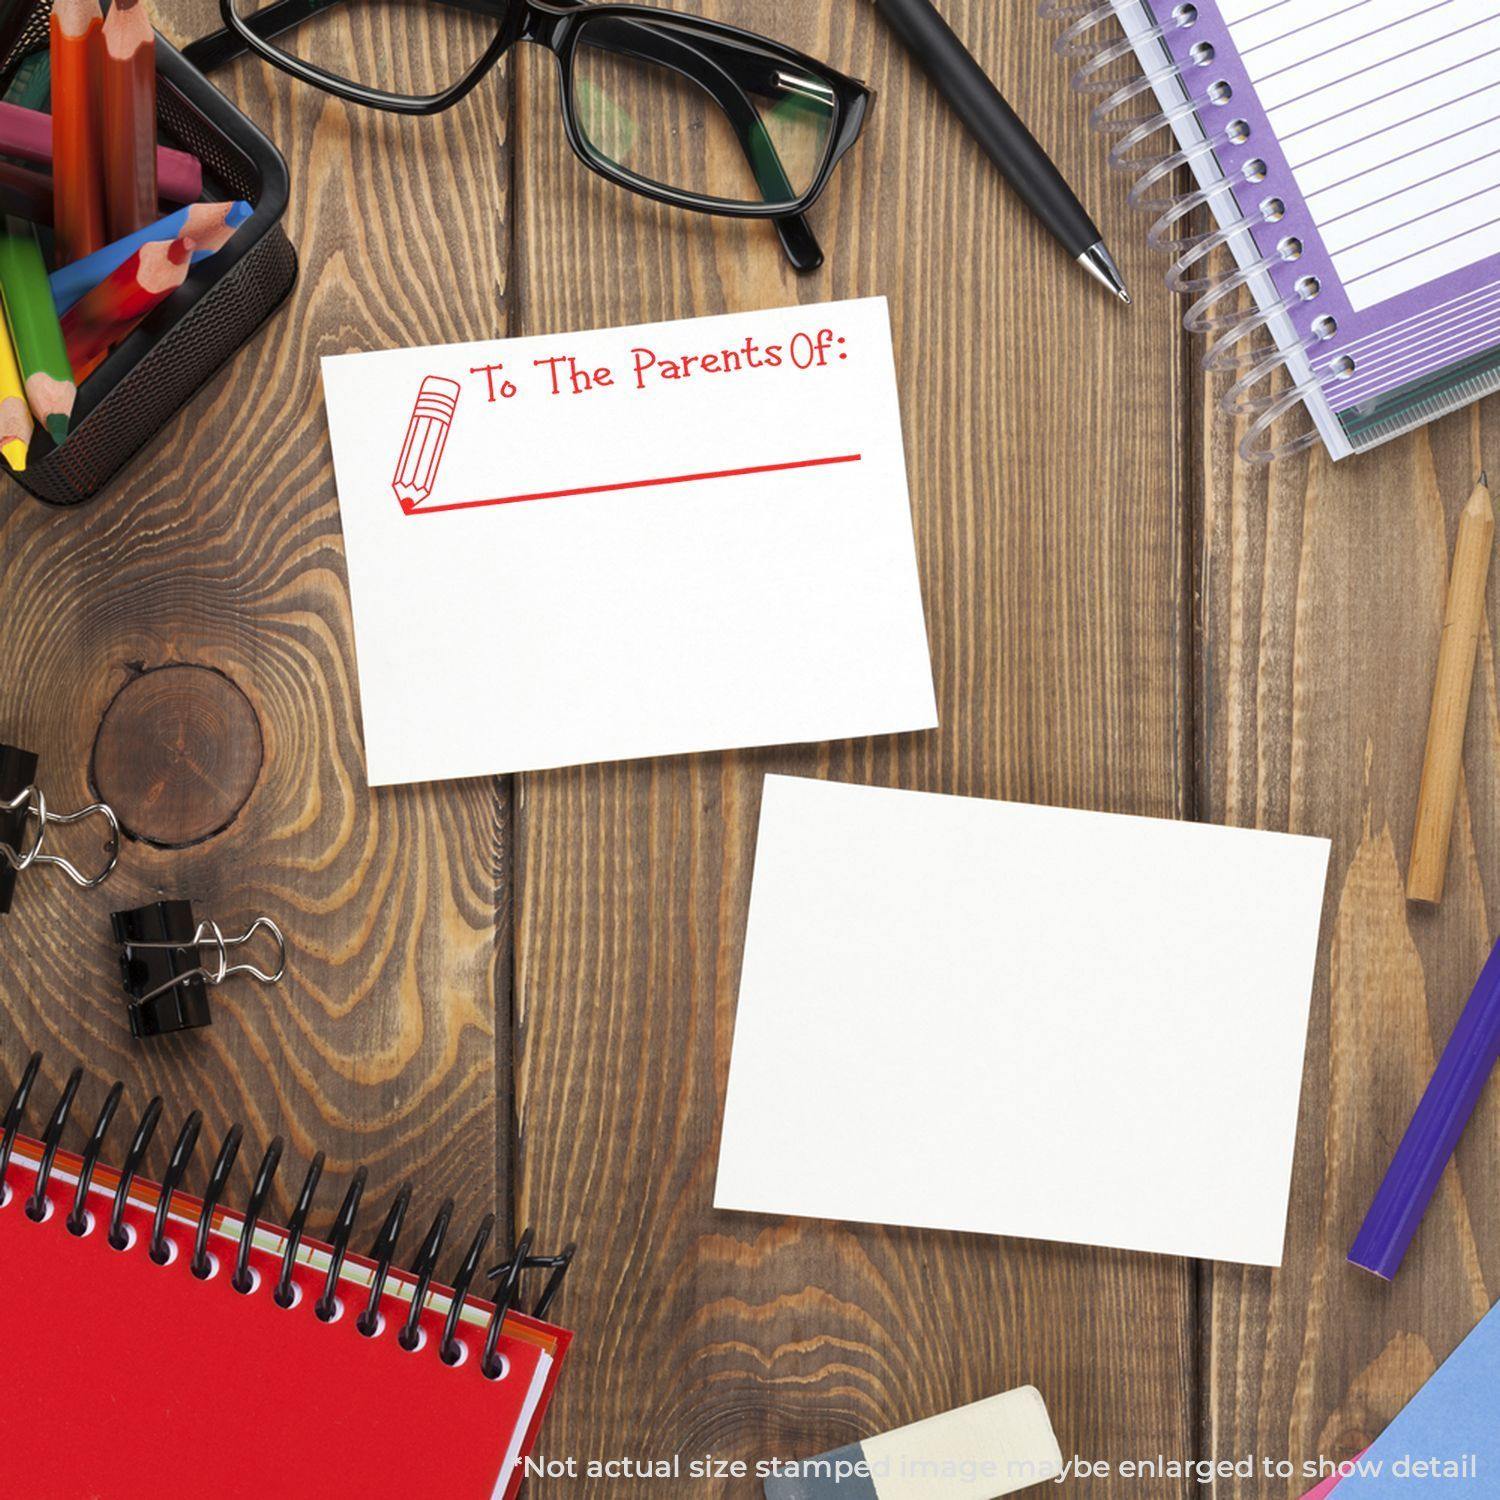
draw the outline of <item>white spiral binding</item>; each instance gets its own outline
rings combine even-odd
[[[1315,426],[1273,446],[1269,434],[1280,419],[1324,386],[1317,375],[1276,392],[1268,388],[1276,375],[1337,330],[1331,317],[1315,322],[1312,332],[1288,349],[1255,337],[1283,315],[1318,296],[1317,277],[1303,276],[1295,293],[1247,313],[1237,306],[1226,307],[1241,289],[1285,259],[1279,250],[1228,271],[1208,271],[1209,260],[1238,236],[1279,220],[1286,208],[1270,189],[1255,210],[1206,231],[1184,231],[1185,221],[1228,191],[1265,180],[1265,162],[1252,158],[1224,179],[1188,192],[1177,192],[1172,181],[1179,171],[1226,149],[1247,146],[1251,128],[1238,117],[1193,145],[1182,147],[1169,132],[1169,150],[1144,150],[1152,140],[1194,114],[1202,118],[1204,104],[1175,60],[1149,71],[1140,67],[1137,48],[1167,35],[1159,23],[1134,36],[1103,41],[1096,29],[1118,20],[1116,0],[1040,0],[1041,17],[1066,24],[1052,46],[1060,56],[1077,60],[1073,89],[1085,96],[1102,96],[1090,111],[1090,127],[1113,140],[1108,160],[1113,169],[1138,175],[1128,195],[1132,205],[1155,215],[1146,236],[1150,246],[1174,256],[1166,278],[1169,287],[1194,298],[1184,316],[1185,327],[1210,338],[1200,363],[1208,373],[1244,370],[1220,397],[1225,412],[1250,421],[1238,448],[1243,459],[1258,464],[1305,450],[1319,439]],[[1170,108],[1161,108],[1156,86],[1176,78],[1190,98]],[[1128,57],[1137,67],[1127,78],[1112,65]],[[1136,101],[1144,99],[1150,108],[1144,113]]]

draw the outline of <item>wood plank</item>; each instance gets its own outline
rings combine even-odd
[[[523,61],[517,114],[518,236],[513,328],[531,334],[881,292],[892,300],[919,554],[944,728],[927,735],[522,776],[516,804],[518,1200],[522,1218],[584,1244],[561,1315],[582,1332],[541,1446],[553,1458],[805,1456],[1030,1380],[1046,1393],[1065,1449],[1096,1457],[1193,1451],[1194,1268],[1186,1262],[992,1239],[714,1213],[711,1200],[761,779],[770,770],[1164,815],[1185,815],[1190,795],[1184,454],[1177,422],[1184,393],[1175,313],[1128,210],[1030,7],[951,3],[946,12],[1016,97],[1107,227],[1139,297],[1132,313],[1107,303],[1024,214],[866,7],[744,2],[731,17],[826,58],[880,90],[870,129],[814,216],[829,256],[824,272],[799,282],[785,268],[769,228],[705,221],[633,200],[581,170],[562,139],[549,60]],[[536,1499],[640,1493],[630,1482],[583,1478],[533,1482]],[[683,1483],[691,1495],[749,1494],[744,1479]],[[1141,1497],[1181,1493],[1168,1481],[1136,1487]]]
[[[1407,904],[1404,889],[1451,545],[1483,456],[1500,453],[1500,401],[1491,400],[1363,457],[1332,465],[1320,452],[1254,471],[1234,462],[1228,419],[1204,421],[1202,784],[1207,819],[1331,836],[1333,851],[1311,1025],[1285,1266],[1277,1274],[1215,1266],[1203,1325],[1211,1423],[1205,1445],[1222,1456],[1347,1460],[1375,1438],[1500,1293],[1500,1212],[1491,1186],[1500,1134],[1500,1097],[1488,1093],[1398,1278],[1389,1286],[1346,1265],[1345,1255],[1490,946],[1497,922],[1491,893],[1500,877],[1500,722],[1493,632],[1500,612],[1492,585],[1474,692],[1446,896],[1437,909]],[[1224,1495],[1300,1495],[1307,1483],[1302,1477],[1223,1486]]]
[[[109,885],[81,894],[53,875],[31,873],[0,935],[4,1078],[36,1047],[47,1051],[36,1126],[73,1061],[86,1065],[77,1140],[115,1075],[127,1079],[130,1110],[160,1090],[167,1110],[147,1167],[159,1175],[178,1122],[195,1103],[208,1118],[193,1185],[230,1120],[246,1122],[245,1150],[229,1196],[241,1199],[265,1139],[283,1132],[289,1145],[272,1211],[286,1214],[308,1157],[322,1147],[329,1163],[313,1226],[324,1226],[355,1163],[370,1164],[370,1192],[356,1238],[362,1244],[403,1179],[417,1181],[409,1250],[442,1194],[459,1198],[462,1227],[495,1204],[506,1122],[497,1117],[493,1080],[508,1059],[508,1033],[494,1019],[508,976],[506,797],[489,782],[371,794],[364,785],[351,629],[318,367],[323,353],[491,334],[504,324],[507,91],[499,79],[441,121],[405,122],[342,106],[259,63],[239,62],[218,81],[288,156],[294,187],[288,227],[303,263],[292,301],[163,434],[151,455],[101,499],[75,512],[53,512],[10,488],[0,518],[6,672],[0,683],[0,730],[41,753],[45,786],[57,806],[84,801],[96,732],[112,703],[119,740],[107,749],[108,767],[138,826]],[[292,947],[282,987],[225,986],[213,1028],[153,1044],[133,1044],[127,1032],[107,913],[163,895],[187,894],[227,928],[263,911],[283,923]],[[174,0],[159,7],[164,29],[184,40],[217,22],[212,7]],[[462,233],[428,234],[447,220],[459,183],[469,208]],[[333,30],[325,62],[351,58],[348,30]],[[249,716],[263,754],[240,756]],[[163,667],[194,666],[165,691]]]

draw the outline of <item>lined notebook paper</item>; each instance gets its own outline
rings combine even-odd
[[[1289,0],[1225,2],[1227,25],[1352,307],[1360,311],[1492,257],[1500,239],[1500,12],[1457,0],[1354,0],[1305,9]]]
[[[1284,445],[1290,410],[1302,403],[1335,458],[1363,450],[1500,387],[1500,0],[1115,0],[1114,6],[1162,105],[1157,138],[1191,168],[1257,305],[1263,331],[1235,325],[1234,302],[1210,285],[1190,247],[1176,279],[1200,297],[1189,326],[1240,344],[1239,355],[1266,377],[1231,397],[1253,420],[1243,448],[1247,457],[1273,456]],[[1123,87],[1094,112],[1099,127],[1112,131],[1140,119],[1139,90]],[[1118,65],[1101,52],[1079,75],[1080,88],[1107,93]],[[1270,380],[1284,364],[1298,390],[1277,403]],[[1069,32],[1075,41],[1095,18],[1085,15]],[[1254,332],[1271,358],[1255,354]]]

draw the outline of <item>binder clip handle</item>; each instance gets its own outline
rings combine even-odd
[[[130,911],[115,912],[111,921],[120,952],[124,986],[130,1002],[127,1008],[132,1034],[139,1039],[210,1025],[212,1018],[207,989],[242,975],[265,985],[279,982],[285,974],[288,947],[281,929],[268,917],[257,917],[243,933],[229,937],[215,920],[196,921],[190,901],[169,899]],[[265,932],[274,948],[274,968],[248,961],[232,962],[232,952],[243,947]]]
[[[186,941],[131,941],[126,944],[127,950],[147,950],[166,951],[212,947],[215,952],[211,964],[204,964],[173,977],[137,998],[142,1003],[152,1000],[167,990],[199,978],[208,985],[217,986],[229,978],[244,975],[264,984],[278,983],[284,976],[287,957],[286,939],[277,924],[268,917],[263,916],[255,919],[243,934],[227,938],[218,923],[210,920],[199,922],[191,938]],[[247,944],[262,930],[269,933],[276,948],[277,966],[273,972],[267,972],[249,962],[233,964],[229,963],[229,950]]]
[[[55,813],[48,808],[44,792],[30,785],[13,797],[0,803],[0,815],[21,817],[24,822],[35,822],[35,830],[24,852],[5,842],[0,842],[0,855],[17,875],[34,866],[51,866],[59,869],[80,888],[87,890],[99,886],[114,870],[118,862],[121,838],[119,822],[110,806],[98,801],[71,813]],[[95,816],[102,817],[108,825],[109,833],[105,863],[96,873],[87,876],[65,857],[44,852],[48,831],[55,826],[73,825]]]

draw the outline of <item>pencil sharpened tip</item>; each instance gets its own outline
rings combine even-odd
[[[60,414],[55,414],[46,418],[44,424],[49,435],[54,443],[59,446],[64,442],[68,435],[70,425],[67,416]]]
[[[1487,471],[1482,469],[1478,479],[1478,483],[1481,487],[1488,488]]]

